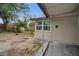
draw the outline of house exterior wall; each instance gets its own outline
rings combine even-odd
[[[51,34],[52,30],[52,23],[53,23],[51,19],[50,23],[51,25],[50,26],[50,30],[48,31],[43,30],[45,31],[41,30],[38,30],[40,31],[36,30],[36,28],[35,29],[35,33],[34,38],[40,39],[51,40],[52,37],[51,36],[52,32]],[[36,27],[36,25],[34,26]],[[37,21],[36,20],[36,22],[37,22]]]
[[[67,17],[64,17],[56,19],[53,20],[53,30],[52,28],[53,32],[52,35],[53,33],[52,37],[53,41],[54,41],[66,44],[78,44],[76,43],[77,39],[77,31],[78,33],[77,24],[77,16],[71,16]],[[55,24],[56,25],[60,26],[57,28],[55,28]]]
[[[6,28],[8,29],[6,30],[11,30],[15,28],[17,26],[13,23],[9,23],[10,24],[7,24]]]
[[[41,31],[36,31],[35,33],[35,37],[33,38],[39,39],[50,40],[51,38],[51,32],[44,32],[44,33]]]
[[[10,23],[6,25],[6,29],[9,30],[11,30],[15,28],[17,26],[13,23]],[[0,30],[4,30],[4,26],[5,28],[4,24],[0,24]]]
[[[77,34],[77,38],[78,38],[76,42],[78,46],[79,44],[79,16],[76,18],[78,18],[77,23],[77,25],[78,29],[77,27],[78,31]]]
[[[42,39],[44,35],[44,38],[45,39],[46,39],[50,40],[54,42],[66,44],[72,44],[79,45],[79,38],[78,34],[79,36],[78,23],[78,16],[65,16],[67,17],[56,18],[52,19],[52,23],[51,30],[52,28],[51,32],[44,32],[44,34],[43,33],[43,32],[38,31],[40,32],[36,31],[35,34],[35,38]],[[58,26],[57,28],[55,27]]]

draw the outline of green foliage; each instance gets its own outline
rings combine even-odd
[[[29,34],[33,36],[34,34],[35,22],[31,22],[29,25]]]
[[[35,26],[35,22],[31,22],[29,25],[29,30],[34,31]]]
[[[17,17],[18,17],[17,13],[22,12],[23,14],[27,13],[27,4],[19,3],[3,3],[1,4],[0,5],[0,17],[3,21],[5,25],[7,24],[11,21],[15,20],[16,18]],[[23,27],[23,24],[22,25]]]
[[[25,27],[26,26],[24,21],[18,20],[17,19],[16,25],[18,28],[23,27]]]
[[[16,21],[16,25],[18,32],[20,30],[22,33],[27,27],[27,22],[25,18],[24,21],[18,20]]]
[[[32,22],[28,25],[31,26],[35,26],[35,22]]]
[[[5,4],[0,4],[0,17],[2,18],[4,23],[8,22],[6,23],[10,22],[9,21],[14,19],[17,15],[17,13],[21,12],[25,13],[24,12],[26,13],[26,9],[27,9],[25,4],[21,3],[17,3],[19,4],[15,3],[11,4],[13,3],[3,3]]]

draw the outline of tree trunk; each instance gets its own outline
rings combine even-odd
[[[4,30],[7,31],[7,23],[4,23]]]
[[[4,30],[7,31],[7,27],[8,21],[4,19],[3,18],[4,26]]]

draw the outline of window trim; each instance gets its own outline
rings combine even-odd
[[[44,29],[38,30],[37,29],[36,27],[38,26],[40,26],[44,27],[42,25],[38,25],[36,24],[37,22],[35,23],[35,31],[41,31]],[[40,22],[42,21],[37,21]],[[43,25],[43,22],[42,23]]]
[[[46,20],[46,21],[39,21],[37,22],[42,22],[42,25],[36,25],[36,22],[35,25],[35,31],[42,31],[47,32],[51,32],[51,21],[50,20]],[[50,30],[44,30],[44,26],[50,26]],[[42,29],[41,30],[37,30],[36,27],[38,26],[42,26]],[[44,25],[44,22],[45,22],[48,21],[50,22],[50,25]]]

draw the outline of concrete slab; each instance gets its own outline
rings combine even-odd
[[[47,51],[46,51],[44,56],[79,56],[79,46],[74,45],[70,45],[58,44],[50,43],[48,48]]]

